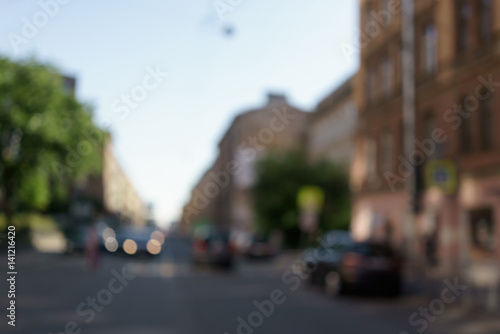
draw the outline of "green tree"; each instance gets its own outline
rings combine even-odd
[[[105,134],[93,124],[90,108],[76,100],[71,92],[64,89],[62,77],[55,68],[32,60],[16,62],[0,56],[0,195],[2,205],[8,224],[12,224],[14,214],[19,207],[28,210],[45,210],[51,202],[67,198],[68,185],[78,178],[100,170],[102,162],[102,144]]]
[[[298,224],[300,213],[297,203],[297,196],[302,186],[316,186],[322,189],[324,193],[324,204],[319,216],[318,233],[333,229],[348,229],[350,221],[350,193],[348,177],[342,169],[334,164],[325,160],[309,162],[305,153],[301,149],[287,152],[270,154],[265,158],[259,161],[256,166],[257,179],[253,189],[257,226],[261,233],[267,234],[274,230],[280,230],[284,232],[285,244],[292,247],[298,246],[301,238],[301,234]]]

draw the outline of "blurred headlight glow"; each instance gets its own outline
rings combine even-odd
[[[116,234],[114,230],[108,227],[109,228],[104,229],[102,233],[103,239],[106,240],[109,238],[116,238]]]
[[[161,251],[161,244],[159,241],[152,239],[148,241],[147,245],[147,249],[150,254],[155,255],[160,253]]]
[[[110,252],[115,252],[118,248],[118,243],[116,239],[112,237],[108,237],[105,242],[105,248]]]
[[[150,238],[157,241],[158,241],[162,246],[165,240],[165,238],[163,234],[163,233],[157,230],[152,232]]]
[[[123,243],[123,248],[124,252],[130,255],[132,255],[136,253],[137,251],[137,246],[136,242],[130,239],[126,239]]]

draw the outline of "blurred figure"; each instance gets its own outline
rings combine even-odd
[[[87,264],[91,270],[95,270],[99,267],[100,261],[99,238],[95,224],[92,224],[89,228],[87,234],[85,244],[84,253]]]

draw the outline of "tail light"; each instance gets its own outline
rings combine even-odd
[[[228,242],[227,245],[227,251],[230,253],[236,253],[236,249],[234,245],[230,242]]]
[[[206,241],[202,239],[199,239],[194,242],[194,247],[195,251],[202,252],[206,251],[208,247],[208,245]]]
[[[354,253],[346,253],[344,257],[342,262],[344,266],[353,267],[357,267],[361,266],[363,262],[363,258],[361,255]]]
[[[403,260],[400,258],[395,258],[393,262],[394,263],[394,267],[397,269],[402,269],[403,265]]]

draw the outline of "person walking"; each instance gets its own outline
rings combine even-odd
[[[99,267],[100,263],[99,239],[95,224],[92,224],[89,228],[87,233],[85,245],[85,256],[87,264],[91,270],[95,270]]]

